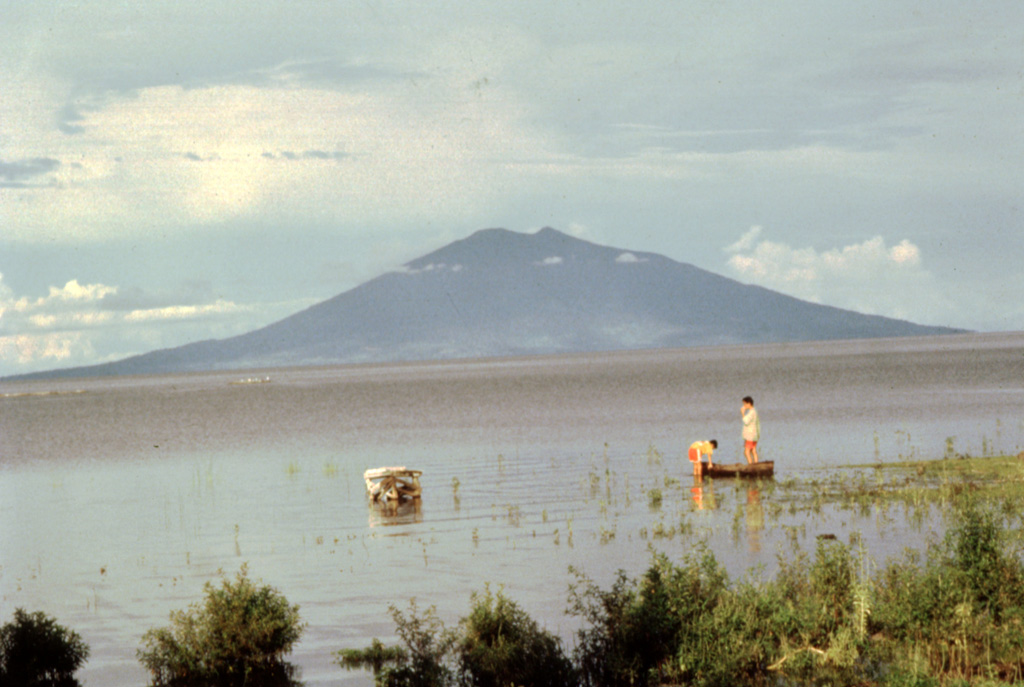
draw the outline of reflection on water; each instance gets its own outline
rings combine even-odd
[[[747,487],[746,494],[745,519],[748,547],[751,554],[758,554],[761,550],[761,533],[764,528],[764,513],[761,501],[760,489],[756,487]]]
[[[711,480],[705,482],[703,477],[699,476],[693,477],[694,485],[690,490],[691,498],[694,510],[715,510],[717,506]]]
[[[650,548],[676,557],[703,541],[734,575],[762,563],[770,574],[780,548],[812,544],[817,534],[863,532],[866,547],[879,559],[901,547],[907,525],[898,511],[868,515],[828,508],[792,516],[779,506],[776,490],[795,476],[808,479],[829,466],[998,450],[1017,453],[1024,442],[1024,335],[639,352],[514,360],[274,370],[270,384],[231,384],[239,373],[0,384],[0,597],[5,615],[16,607],[44,611],[84,635],[92,654],[81,676],[87,686],[126,687],[146,682],[135,655],[142,634],[202,597],[203,585],[248,563],[251,573],[298,604],[309,628],[292,657],[306,685],[372,684],[366,674],[346,673],[332,663],[332,652],[394,635],[386,606],[415,598],[451,622],[468,611],[470,592],[494,583],[549,629],[569,640],[576,626],[564,614],[570,564],[605,586],[621,568],[635,575],[648,563]],[[736,404],[747,393],[755,397],[762,421],[762,458],[776,461],[776,482],[693,479],[684,437],[718,436],[723,463],[743,460]],[[422,469],[423,499],[382,507],[368,505],[362,473],[375,466],[407,464]]]
[[[423,522],[423,512],[421,499],[416,499],[378,501],[368,500],[369,522],[370,527],[409,525]]]

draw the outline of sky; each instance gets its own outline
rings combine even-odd
[[[0,375],[111,361],[141,352],[247,332],[344,291],[484,227],[532,232],[547,225],[595,243],[661,254],[729,277],[820,303],[919,322],[985,331],[1024,330],[1024,226],[1020,209],[1024,173],[1024,2],[866,1],[856,3],[688,1],[355,2],[267,1],[248,3],[185,0],[57,2],[6,0],[0,30]]]

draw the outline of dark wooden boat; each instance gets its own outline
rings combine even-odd
[[[748,477],[752,478],[763,477],[763,478],[772,477],[774,472],[774,461],[763,461],[752,464],[743,463],[733,464],[720,464],[716,463],[711,469],[706,462],[701,462],[701,476],[705,476],[714,478],[727,477]]]

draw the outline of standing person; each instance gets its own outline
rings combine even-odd
[[[694,476],[701,476],[701,456],[706,455],[708,459],[708,464],[709,468],[713,466],[712,456],[713,452],[718,446],[718,441],[713,439],[709,441],[703,440],[696,441],[691,444],[689,448],[688,455],[689,460],[693,463]]]
[[[759,462],[757,447],[760,435],[760,424],[758,415],[752,397],[747,396],[742,399],[742,408],[741,412],[742,420],[742,436],[744,440],[744,455],[749,465]]]

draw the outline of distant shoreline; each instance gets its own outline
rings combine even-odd
[[[522,355],[325,362],[311,362],[307,364],[258,367],[250,365],[188,369],[116,372],[113,367],[131,359],[98,365],[48,370],[0,377],[0,384],[54,380],[70,381],[111,377],[136,377],[178,374],[245,374],[261,378],[274,371],[336,367],[364,368],[370,366],[451,365],[487,363],[496,361],[561,359],[582,356],[624,356],[675,351],[704,357],[710,352],[726,355],[736,352],[746,355],[753,349],[763,349],[767,352],[811,355],[824,344],[849,346],[859,353],[908,353],[930,351],[982,350],[1024,348],[1024,331],[998,332],[957,332],[919,336],[811,340],[780,342],[734,343],[706,346],[638,348],[527,354]]]

